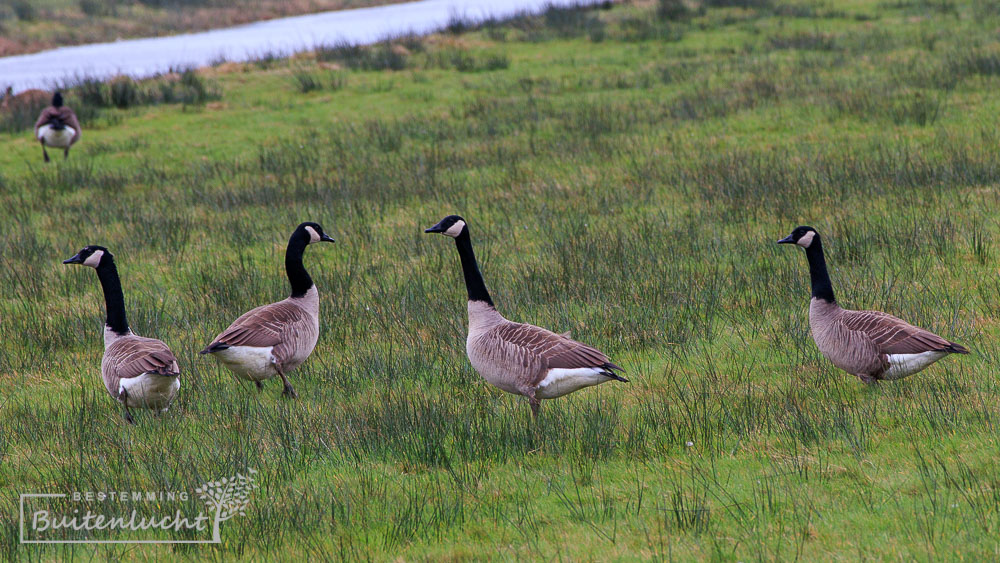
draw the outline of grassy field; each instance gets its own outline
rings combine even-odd
[[[0,0],[0,56],[28,53],[62,46],[183,33],[230,26],[268,19],[332,10],[355,8],[391,3],[395,0]]]
[[[45,166],[28,130],[0,133],[0,375],[0,554],[10,559],[267,559],[477,560],[481,559],[986,560],[1000,557],[1000,424],[998,238],[1000,14],[997,3],[907,0],[812,3],[714,0],[698,8],[665,0],[592,11],[551,11],[543,16],[367,48],[336,47],[290,60],[224,66],[129,86],[128,103],[113,103],[111,86],[90,85],[66,95],[87,117],[83,138],[67,160]],[[18,493],[88,490],[183,490],[254,468],[260,485],[246,514],[225,523],[217,546],[31,546],[18,544]],[[453,243],[421,231],[451,212],[467,217],[487,283],[506,317],[564,331],[605,351],[632,379],[545,403],[534,426],[526,403],[482,382],[465,359],[465,292]],[[971,356],[951,357],[901,382],[865,386],[821,358],[808,332],[808,268],[801,250],[773,244],[799,224],[810,224],[823,233],[835,288],[843,306],[886,310],[971,348]],[[321,292],[322,335],[312,358],[290,376],[301,398],[283,401],[276,381],[259,394],[197,352],[242,311],[287,296],[282,257],[289,232],[304,219],[318,221],[338,242],[307,250],[305,261]],[[184,371],[180,398],[168,414],[127,426],[100,382],[102,295],[93,272],[60,264],[85,244],[105,244],[116,254],[134,330],[170,344]],[[184,96],[153,96],[181,83]]]

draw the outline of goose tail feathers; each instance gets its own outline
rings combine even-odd
[[[606,363],[599,367],[603,370],[602,374],[612,379],[619,381],[628,383],[630,381],[614,372],[619,371],[624,372],[624,369],[617,365],[610,362],[606,362]]]
[[[202,355],[214,353],[223,350],[230,348],[231,347],[227,344],[219,342],[211,344],[198,353]]]
[[[946,348],[946,352],[961,354],[968,354],[971,352],[967,348],[959,344],[950,341],[948,348]]]

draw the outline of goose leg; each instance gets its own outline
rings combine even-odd
[[[529,400],[529,404],[531,408],[533,420],[537,420],[540,407],[540,400],[536,397],[534,388],[528,385],[519,385],[518,388],[519,394],[525,397]]]
[[[120,398],[124,406],[124,420],[128,423],[134,425],[135,423],[134,419],[129,409],[127,402],[128,395],[126,391],[122,390]]]
[[[283,381],[284,387],[282,394],[289,398],[297,398],[297,394],[288,381],[285,375],[279,367],[275,366],[276,370]]]
[[[68,158],[68,156],[69,148],[67,147],[64,151],[64,160]]]
[[[878,384],[878,380],[876,377],[869,375],[859,375],[860,379],[867,385],[874,386]]]
[[[536,397],[533,389],[529,390],[525,393],[529,401],[531,409],[533,420],[537,421],[538,416],[540,409],[540,400]]]
[[[48,154],[47,153],[44,141],[41,141],[41,145],[43,149],[44,162],[48,163],[49,161],[50,163],[50,158]]]
[[[254,380],[254,382],[258,390],[258,392],[262,391],[263,387],[262,382],[258,380]]]

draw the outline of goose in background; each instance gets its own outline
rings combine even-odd
[[[424,232],[439,233],[455,239],[462,266],[467,290],[469,326],[466,348],[468,358],[475,370],[488,382],[506,392],[527,397],[533,416],[537,418],[541,399],[554,399],[581,389],[614,380],[625,382],[629,381],[616,373],[624,370],[613,363],[600,351],[570,338],[568,333],[558,334],[533,325],[512,322],[506,319],[496,310],[480,272],[473,250],[467,222],[461,217],[452,214]]]
[[[291,287],[291,296],[284,300],[256,308],[242,315],[199,353],[213,355],[226,367],[239,377],[253,382],[262,390],[262,381],[279,376],[284,384],[283,395],[293,398],[297,396],[286,375],[305,361],[315,348],[319,334],[319,294],[302,261],[304,250],[310,243],[335,241],[325,234],[321,226],[313,222],[304,222],[295,229],[288,242],[285,258],[285,268]]]
[[[101,367],[104,384],[109,394],[124,405],[126,422],[135,423],[129,408],[146,408],[159,412],[165,412],[175,398],[180,386],[180,372],[177,360],[167,345],[160,340],[138,336],[129,327],[126,316],[122,288],[113,255],[105,247],[93,245],[85,247],[72,257],[63,261],[64,264],[78,264],[95,268],[105,296],[107,316],[104,331],[105,350]]]
[[[42,145],[45,163],[51,161],[45,147],[63,148],[64,152],[64,158],[68,157],[69,148],[79,140],[81,132],[80,125],[74,112],[68,107],[63,105],[63,95],[57,91],[53,96],[51,105],[42,110],[35,125],[35,136]]]
[[[966,348],[888,314],[876,311],[855,311],[841,308],[836,301],[827,269],[820,235],[812,227],[800,226],[777,244],[796,244],[804,248],[809,263],[812,289],[809,316],[812,335],[821,353],[838,368],[858,377],[865,383],[873,384],[880,380],[896,380],[917,373],[949,354],[969,354]]]

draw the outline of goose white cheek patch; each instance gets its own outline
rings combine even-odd
[[[84,260],[83,265],[91,267],[96,269],[98,266],[103,256],[104,252],[100,250],[97,250]]]
[[[311,241],[309,241],[313,243],[318,242],[322,239],[315,229],[310,226],[306,226],[305,229],[310,235]]]
[[[797,241],[796,245],[797,244],[805,248],[809,248],[812,242],[815,235],[815,231],[809,231]]]
[[[452,237],[457,237],[462,231],[466,225],[464,221],[459,220],[444,232],[445,235]]]

